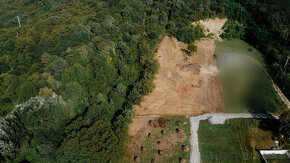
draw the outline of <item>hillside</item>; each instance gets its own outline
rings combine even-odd
[[[176,37],[178,41],[191,45],[193,51],[195,47],[192,43],[203,38],[212,36],[204,34],[201,26],[192,26],[191,23],[203,19],[221,17],[229,20],[224,27],[226,34],[221,37],[243,39],[252,44],[264,54],[271,75],[283,92],[289,97],[290,84],[289,65],[284,69],[285,59],[289,53],[290,36],[289,21],[274,8],[270,5],[264,4],[262,0],[249,1],[229,0],[170,0],[166,1],[154,0],[23,0],[0,0],[0,117],[0,161],[9,162],[119,162],[128,152],[127,146],[130,138],[128,134],[128,124],[131,120],[133,105],[141,103],[143,97],[154,90],[154,79],[160,65],[154,56],[160,42],[165,36]],[[17,19],[19,17],[20,25]]]

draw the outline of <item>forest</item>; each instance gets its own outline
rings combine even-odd
[[[158,62],[154,58],[154,53],[160,40],[166,35],[173,36],[188,44],[205,37],[200,26],[194,27],[190,25],[193,21],[211,17],[228,17],[231,21],[225,25],[225,38],[241,38],[252,44],[264,53],[268,65],[268,69],[275,81],[288,97],[290,96],[290,74],[284,64],[289,53],[289,22],[283,12],[275,6],[268,4],[263,0],[171,0],[165,1],[157,0],[12,0],[1,0],[0,5],[0,116],[4,117],[0,119],[0,159],[8,162],[12,161],[19,162],[23,161],[34,162],[118,162],[126,155],[129,138],[127,132],[132,113],[132,106],[139,103],[143,96],[151,92],[154,87],[153,79],[159,68]],[[20,19],[21,28],[17,20],[18,15]]]

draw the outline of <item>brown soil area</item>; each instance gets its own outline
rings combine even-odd
[[[214,57],[215,43],[214,39],[203,39],[197,42],[197,52],[190,56],[188,56],[180,49],[188,47],[187,45],[178,41],[174,38],[170,38],[166,36],[160,44],[155,58],[160,62],[160,68],[158,73],[154,82],[155,86],[155,90],[150,94],[144,98],[140,104],[133,106],[133,113],[135,116],[152,115],[182,115],[189,116],[196,115],[207,112],[223,112],[224,108],[222,86],[218,73]]]
[[[130,136],[134,136],[141,130],[145,128],[146,128],[147,124],[148,126],[148,121],[153,119],[155,118],[145,117],[137,117],[139,118],[134,118],[132,119],[132,123],[129,124],[129,132],[128,132]]]
[[[213,38],[218,39],[220,39],[219,35],[223,33],[223,32],[222,28],[227,20],[228,19],[222,19],[217,18],[213,19],[209,19],[201,20],[199,22],[195,22],[191,24],[194,25],[201,25],[204,29],[204,33],[207,35],[211,33],[215,34],[214,35]]]

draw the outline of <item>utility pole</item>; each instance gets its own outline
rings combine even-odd
[[[284,66],[284,68],[286,68],[289,60],[290,56],[287,56],[287,58],[286,62]]]
[[[19,16],[17,16],[18,24],[19,22],[19,27],[21,27],[21,24]]]

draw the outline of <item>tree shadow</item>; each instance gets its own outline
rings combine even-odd
[[[269,131],[273,133],[273,136],[277,136],[279,135],[280,121],[277,119],[259,119],[259,125],[258,127],[263,130],[265,131]]]

